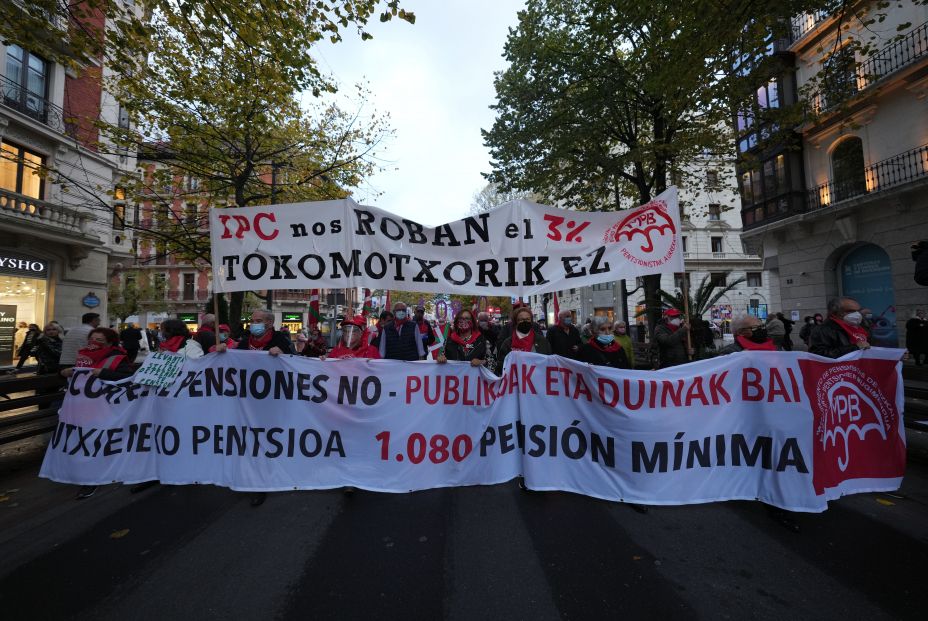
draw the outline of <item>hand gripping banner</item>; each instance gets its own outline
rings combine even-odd
[[[438,293],[453,291],[464,294],[529,295],[652,274],[684,271],[677,191],[672,187],[647,204],[625,212],[575,212],[544,206],[522,200],[510,202],[498,209],[432,228],[372,207],[361,206],[349,199],[308,203],[210,210],[210,233],[215,292],[292,288],[338,288],[403,289]]]
[[[501,483],[523,474],[530,489],[570,491],[609,500],[661,505],[756,499],[790,510],[818,512],[827,509],[827,501],[850,493],[896,490],[902,482],[906,455],[902,415],[901,350],[875,349],[836,361],[798,352],[744,352],[655,372],[612,370],[557,357],[517,352],[509,355],[502,378],[465,363],[408,363],[384,360],[318,360],[253,352],[227,352],[187,361],[179,378],[168,388],[145,387],[126,381],[109,385],[80,370],[73,375],[40,475],[59,482],[79,484],[132,483],[155,479],[168,484],[210,483],[244,491],[274,491],[352,486],[376,491],[403,492],[439,487]]]

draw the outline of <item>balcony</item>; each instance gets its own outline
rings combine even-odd
[[[206,302],[210,296],[209,292],[200,290],[193,293],[174,290],[169,290],[166,297],[170,301],[191,302],[189,303]]]
[[[816,27],[831,16],[831,12],[824,10],[819,10],[809,13],[805,13],[791,18],[790,23],[792,38],[794,43],[798,41],[816,29]]]
[[[20,84],[0,75],[0,87],[3,93],[2,101],[4,105],[49,127],[54,130],[73,137],[75,129],[73,125],[66,122],[64,110],[42,97],[30,91]]]
[[[807,206],[810,211],[836,205],[845,201],[888,190],[922,178],[928,178],[928,145],[924,145],[876,163],[864,169],[863,174],[854,178],[834,181],[809,189],[807,195]]]
[[[31,232],[38,233],[45,231],[51,231],[72,238],[78,238],[85,237],[99,244],[99,240],[91,237],[88,231],[88,226],[92,218],[91,214],[20,194],[0,188],[0,220],[12,219],[17,222],[28,225]]]

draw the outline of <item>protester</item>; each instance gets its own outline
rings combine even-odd
[[[218,327],[219,344],[226,349],[233,349],[237,348],[238,343],[231,338],[231,327],[227,324],[220,324]],[[207,351],[209,354],[217,351],[219,346],[214,342],[209,347]]]
[[[533,352],[547,355],[551,355],[551,348],[549,343],[540,333],[536,331],[531,310],[527,306],[522,306],[513,311],[511,316],[512,334],[507,338],[500,341],[497,354],[497,363],[496,374],[501,376],[506,356],[511,351],[520,351]]]
[[[469,361],[472,366],[484,366],[487,356],[487,341],[475,323],[471,310],[462,310],[454,319],[453,323],[454,327],[445,343],[444,352],[438,355],[437,362],[443,363],[448,360],[459,361]]]
[[[631,338],[627,333],[628,331],[626,321],[619,320],[613,323],[613,333],[617,342],[622,346],[626,358],[628,362],[628,368],[635,369],[635,359],[634,344]]]
[[[803,326],[799,333],[799,337],[808,348],[811,336],[812,329],[816,326],[813,316],[805,316],[803,319]]]
[[[597,316],[592,319],[591,329],[594,336],[580,348],[578,360],[597,366],[604,366],[614,368],[629,368],[630,366],[622,345],[616,341],[613,331],[613,323],[606,316]]]
[[[62,346],[62,339],[60,335],[60,330],[57,324],[53,323],[49,323],[45,328],[42,335],[37,338],[34,350],[34,355],[38,362],[37,374],[50,374],[58,372]]]
[[[288,335],[274,328],[274,315],[270,311],[262,310],[256,310],[252,314],[247,335],[243,336],[236,346],[237,350],[254,351],[267,351],[270,355],[275,356],[282,354],[294,354],[291,341]],[[224,347],[216,350],[223,351]]]
[[[846,297],[829,299],[828,306],[828,319],[812,331],[809,352],[829,358],[839,358],[860,349],[870,349],[867,333],[860,325],[863,318],[860,312],[860,305],[856,300]]]
[[[425,351],[428,351],[429,346],[433,345],[436,340],[435,334],[430,325],[424,318],[425,308],[420,305],[415,308],[414,322],[417,327],[424,346]]]
[[[784,324],[784,328],[783,351],[792,351],[792,340],[791,335],[793,327],[796,322],[789,319],[782,313],[777,313],[777,318]]]
[[[324,349],[320,357],[337,358],[360,358],[377,359],[381,357],[378,348],[368,343],[365,337],[367,322],[363,316],[358,315],[351,318],[346,318],[341,323],[342,332],[340,342],[326,355]]]
[[[324,338],[319,329],[314,327],[309,332],[300,355],[308,357],[321,357],[326,355],[328,348]]]
[[[21,370],[27,360],[32,354],[37,339],[41,336],[42,332],[37,324],[28,324],[28,328],[18,351],[19,358],[16,367]]]
[[[906,330],[906,347],[912,356],[916,365],[922,366],[928,358],[928,321],[924,310],[921,309],[916,311],[916,315],[907,321],[905,326]]]
[[[151,329],[145,329],[146,336],[148,341],[149,351],[157,351],[160,341],[156,331]]]
[[[578,359],[582,342],[579,330],[573,325],[572,314],[570,310],[561,310],[558,315],[558,320],[554,327],[549,330],[546,336],[552,353],[556,355],[573,359]]]
[[[657,345],[659,360],[659,368],[667,368],[688,362],[686,342],[689,325],[683,319],[679,310],[671,308],[664,311],[663,318],[654,329],[654,339]]]
[[[161,326],[162,335],[163,339],[159,345],[159,351],[166,352],[183,354],[186,358],[195,359],[202,357],[204,355],[204,351],[199,343],[191,337],[189,330],[184,322],[178,319],[171,319],[164,321]],[[215,340],[215,331],[212,336]],[[215,348],[215,341],[213,347]]]
[[[486,360],[484,365],[488,370],[493,371],[496,367],[498,343],[500,329],[498,325],[492,321],[490,315],[486,312],[479,312],[477,316],[477,328],[485,339],[487,350]]]
[[[394,317],[392,312],[388,310],[384,310],[380,314],[379,318],[374,327],[374,334],[371,340],[371,344],[379,348],[381,340],[385,327],[392,324],[394,320]]]
[[[770,338],[772,338],[778,349],[783,349],[783,345],[786,333],[784,324],[779,318],[778,314],[771,314],[768,318],[766,324],[766,328]]]
[[[719,356],[744,351],[776,351],[781,349],[769,335],[767,328],[759,318],[751,315],[742,315],[732,320],[731,329],[735,339],[732,343],[719,350]]]
[[[398,302],[394,304],[393,313],[394,319],[392,323],[385,326],[379,342],[379,350],[381,358],[410,361],[421,360],[425,358],[426,352],[423,339],[419,327],[407,317],[407,308],[404,302]]]
[[[305,349],[308,338],[306,334],[305,335],[303,331],[299,331],[296,338],[294,345],[294,349],[296,354],[301,355]]]
[[[130,362],[134,363],[141,348],[141,341],[143,337],[141,330],[133,324],[128,324],[119,334],[122,347],[125,349]]]
[[[29,330],[29,324],[24,321],[20,321],[17,325],[17,329],[14,335],[13,351],[16,356],[22,346],[22,345]]]
[[[200,346],[204,352],[209,351],[209,348],[216,345],[216,315],[209,313],[202,316],[200,325],[193,338]]]
[[[74,366],[76,359],[78,350],[85,347],[90,332],[99,326],[100,322],[100,315],[96,313],[85,313],[82,317],[82,324],[69,330],[63,338],[62,351],[60,358],[60,366]]]

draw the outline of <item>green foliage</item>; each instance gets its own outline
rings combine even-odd
[[[165,287],[157,283],[152,279],[150,274],[143,270],[127,270],[118,283],[111,283],[108,289],[108,311],[111,316],[121,321],[144,310],[158,312],[166,309],[165,296]]]
[[[746,281],[745,276],[732,280],[727,279],[731,272],[725,272],[726,284],[719,286],[707,273],[695,289],[688,288],[687,294],[688,308],[684,301],[684,291],[669,292],[659,289],[659,294],[664,308],[675,308],[685,314],[688,309],[690,317],[701,317],[711,309],[722,297],[735,288]],[[643,315],[640,311],[636,316]]]

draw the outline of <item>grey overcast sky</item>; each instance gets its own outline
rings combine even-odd
[[[467,216],[473,195],[486,184],[480,173],[489,171],[489,157],[479,130],[490,126],[495,116],[488,106],[494,102],[493,73],[505,67],[502,52],[509,26],[515,26],[523,0],[403,0],[401,6],[416,13],[415,26],[397,19],[382,25],[375,19],[368,30],[375,38],[364,42],[349,32],[342,43],[320,46],[317,53],[320,68],[337,78],[344,93],[353,93],[355,83],[366,83],[371,92],[370,101],[380,113],[389,113],[395,135],[377,150],[385,170],[369,179],[353,196],[360,203],[373,205],[432,226]]]

